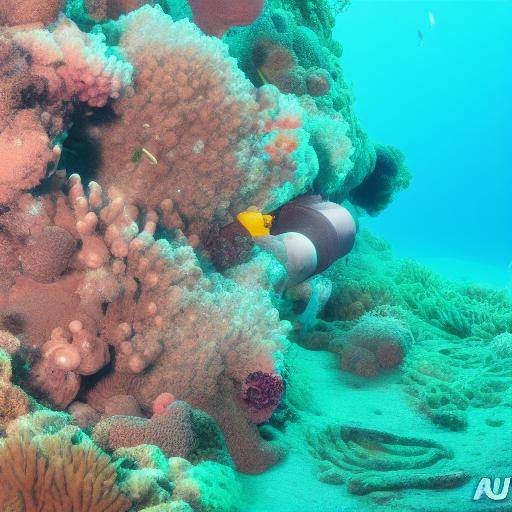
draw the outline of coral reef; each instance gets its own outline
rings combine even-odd
[[[119,44],[135,67],[135,92],[115,104],[117,118],[112,122],[93,127],[91,133],[104,156],[96,177],[106,187],[115,186],[130,203],[149,209],[162,210],[161,222],[167,226],[183,230],[197,245],[197,237],[204,241],[212,224],[222,225],[233,219],[235,214],[253,204],[264,210],[273,209],[306,190],[317,172],[316,156],[308,142],[309,136],[304,127],[305,113],[295,98],[282,96],[271,86],[256,91],[228,57],[225,46],[220,41],[202,36],[194,25],[185,21],[175,23],[158,9],[146,6],[119,21],[116,28],[120,33]]]
[[[412,260],[394,260],[388,246],[368,233],[362,232],[348,261],[336,264],[326,272],[333,283],[333,291],[324,316],[329,322],[319,322],[314,331],[305,337],[302,344],[318,344],[342,354],[342,364],[346,369],[365,376],[374,376],[378,371],[379,365],[375,354],[368,345],[355,348],[345,340],[353,334],[357,335],[370,319],[378,325],[396,325],[405,334],[409,328],[416,343],[409,351],[401,368],[404,389],[411,397],[413,404],[435,424],[454,431],[462,431],[468,428],[468,413],[471,408],[501,409],[508,406],[512,377],[507,366],[510,356],[509,341],[512,324],[512,305],[506,292],[478,286],[457,284],[445,279]],[[380,335],[376,333],[371,335],[371,340],[378,340]],[[386,351],[386,360],[390,362],[390,353]]]
[[[340,46],[332,40],[333,6],[329,1],[309,2],[284,0],[157,2],[138,0],[79,0],[35,2],[7,0],[0,7],[0,417],[0,503],[7,511],[126,511],[237,512],[241,501],[236,471],[259,473],[280,461],[288,448],[280,435],[297,412],[284,397],[291,378],[284,363],[293,323],[296,339],[317,335],[317,325],[324,325],[325,348],[342,353],[343,368],[365,375],[400,366],[413,341],[406,324],[421,341],[437,326],[460,336],[479,336],[505,355],[507,344],[498,335],[510,328],[501,296],[480,290],[452,291],[466,306],[433,315],[415,283],[438,290],[440,281],[410,263],[387,272],[381,287],[369,283],[368,266],[357,267],[367,256],[358,251],[353,264],[328,277],[318,276],[285,292],[290,280],[285,267],[234,221],[246,209],[270,214],[303,194],[319,194],[339,203],[350,201],[372,214],[382,209],[409,179],[401,154],[387,146],[374,145],[360,127],[353,110],[353,100],[339,64]],[[421,444],[407,452],[408,441],[365,432],[372,442],[395,445],[414,460],[449,457],[441,447]],[[489,362],[493,382],[463,403],[478,406],[500,389],[508,389],[508,377],[500,361]],[[416,350],[404,371],[404,386],[425,410],[432,397],[419,397],[416,387],[425,373]],[[471,322],[482,300],[504,314],[498,324],[493,313],[483,316],[477,330]],[[385,304],[408,310],[404,317],[374,308]],[[437,483],[411,478],[406,487],[436,487]],[[346,446],[359,442],[359,435],[347,431]],[[392,482],[372,484],[374,489],[398,486]],[[351,493],[371,492],[353,483]],[[439,357],[458,358],[443,350]],[[388,289],[390,300],[379,294]]]
[[[492,409],[511,406],[507,401],[507,393],[512,392],[512,374],[510,370],[510,357],[495,352],[492,344],[488,345],[479,340],[466,339],[463,345],[447,341],[432,341],[412,353],[403,376],[405,388],[419,408],[423,412],[437,425],[455,431],[466,430],[468,423],[468,409],[473,408]]]
[[[308,437],[311,453],[317,459],[319,466],[318,478],[326,483],[337,484],[346,483],[349,493],[361,495],[379,491],[417,488],[424,489],[440,489],[460,486],[468,480],[469,475],[463,471],[453,468],[449,461],[454,457],[450,451],[438,443],[429,440],[398,436],[385,432],[350,426],[328,426],[324,430],[310,432]]]
[[[46,206],[36,198],[26,197],[28,209],[15,215],[10,212],[3,217],[5,231],[13,236],[30,223],[33,236],[40,236],[34,226],[41,225],[41,229],[58,225],[76,240],[74,254],[64,262],[70,266],[59,269],[62,275],[49,283],[40,283],[25,274],[21,265],[14,274],[20,274],[2,299],[9,314],[22,318],[24,344],[40,351],[31,368],[27,385],[37,395],[64,409],[77,397],[84,376],[95,374],[110,362],[110,350],[115,350],[115,363],[89,392],[87,401],[102,414],[112,395],[133,395],[144,411],[151,411],[153,402],[161,393],[168,393],[208,412],[220,423],[239,467],[259,466],[255,454],[249,464],[249,452],[257,449],[259,435],[254,425],[269,417],[276,406],[283,388],[279,371],[279,352],[285,345],[286,324],[280,322],[264,291],[249,291],[217,276],[204,278],[192,249],[178,240],[174,244],[153,238],[155,227],[154,214],[149,213],[142,231],[136,226],[137,211],[116,194],[104,203],[101,186],[92,182],[87,198],[78,175],[70,178],[68,197],[57,190],[47,197]],[[264,398],[247,389],[255,374],[262,376]],[[237,322],[225,322],[231,315]],[[273,391],[266,391],[267,382]]]
[[[325,320],[356,320],[365,313],[380,307],[390,308],[403,314],[416,340],[439,338],[446,339],[474,337],[489,341],[497,335],[512,330],[512,312],[510,298],[505,290],[498,290],[473,284],[460,284],[447,280],[414,260],[406,259],[394,259],[388,244],[365,231],[360,231],[354,248],[347,260],[340,260],[324,273],[333,283],[333,290],[329,301],[326,306]]]
[[[240,67],[255,85],[260,86],[265,83],[272,83],[285,93],[291,93],[299,97],[302,105],[309,114],[310,121],[307,129],[312,135],[311,141],[319,161],[319,173],[315,183],[316,190],[326,196],[340,200],[347,198],[350,190],[360,184],[366,176],[374,170],[376,159],[375,150],[367,135],[363,132],[353,111],[353,99],[349,88],[345,82],[339,60],[341,49],[332,39],[333,17],[328,2],[301,2],[273,0],[268,2],[262,16],[251,26],[230,31],[223,40],[228,44],[230,52],[237,60]]]

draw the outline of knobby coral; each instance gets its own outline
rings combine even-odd
[[[27,385],[39,396],[64,409],[74,401],[83,383],[83,377],[98,373],[104,367],[103,376],[88,393],[86,401],[102,414],[111,396],[132,395],[148,414],[155,399],[165,392],[211,414],[222,428],[235,461],[243,469],[263,468],[278,455],[259,438],[255,424],[267,419],[278,404],[283,388],[280,372],[280,352],[284,349],[287,325],[281,322],[267,295],[261,290],[250,291],[219,276],[205,277],[191,248],[180,238],[172,243],[154,238],[156,215],[149,211],[140,229],[138,211],[113,192],[107,201],[99,184],[91,183],[87,195],[78,176],[70,178],[68,196],[57,190],[43,201],[25,195],[26,209],[5,214],[2,221],[7,235],[18,241],[23,252],[23,243],[52,262],[50,271],[41,272],[44,282],[34,280],[32,265],[21,265],[12,270],[11,285],[1,298],[9,314],[21,318],[24,345],[38,350],[40,356],[34,358]],[[72,255],[61,260],[64,266],[56,272],[46,243],[38,244],[42,233],[57,227],[74,240]],[[111,363],[110,350],[116,354]]]
[[[97,177],[104,187],[114,187],[121,192],[127,201],[147,209],[161,209],[161,222],[169,227],[178,228],[205,241],[211,225],[225,225],[242,209],[254,205],[264,210],[272,210],[306,189],[317,173],[316,155],[308,142],[309,136],[305,129],[305,112],[294,98],[284,96],[271,86],[256,91],[236,66],[236,62],[227,56],[227,49],[220,41],[201,35],[197,28],[186,20],[174,22],[157,8],[145,7],[121,19],[117,24],[120,35],[119,44],[135,67],[135,91],[115,104],[116,119],[104,125],[92,127],[91,134],[96,141],[103,156]]]

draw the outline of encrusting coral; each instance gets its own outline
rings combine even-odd
[[[414,341],[411,333],[406,325],[397,318],[365,314],[352,329],[334,338],[330,344],[330,350],[340,353],[342,369],[349,371],[364,377],[372,377],[376,375],[382,370],[388,370],[398,367],[403,361],[404,357],[411,347]]]
[[[5,429],[9,424],[13,420],[28,413],[31,410],[29,398],[23,390],[12,383],[12,368],[11,361],[7,353],[3,351],[5,343],[2,342],[9,336],[5,331],[0,333],[2,340],[0,352],[0,428]],[[12,341],[8,344],[12,346]]]
[[[258,17],[264,5],[264,0],[246,0],[242,2],[232,2],[229,0],[190,0],[189,2],[193,12],[193,21],[207,34],[222,37],[228,28],[235,26],[251,25]]]
[[[0,6],[0,26],[6,25],[8,26],[21,25],[40,24],[47,25],[55,21],[59,13],[63,8],[65,4],[65,0],[47,0],[40,2],[35,2],[32,0],[3,0]]]
[[[93,437],[96,443],[105,450],[112,451],[124,447],[133,447],[143,444],[151,444],[159,447],[167,457],[181,457],[193,462],[197,462],[203,459],[211,458],[219,462],[230,464],[222,435],[214,421],[205,413],[194,409],[184,402],[176,401],[159,414],[155,414],[151,419],[139,418],[127,415],[107,417],[96,424],[93,430]]]

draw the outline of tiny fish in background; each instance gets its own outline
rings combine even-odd
[[[418,29],[417,33],[419,41],[419,45],[421,48],[424,44],[424,36],[422,31]]]
[[[436,22],[436,20],[434,15],[430,10],[428,13],[429,23],[431,28],[433,28],[435,26]]]

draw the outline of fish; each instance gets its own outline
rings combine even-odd
[[[429,22],[431,28],[433,28],[435,26],[436,22],[436,20],[434,15],[431,10],[430,12],[429,10],[428,14]]]
[[[424,36],[421,30],[418,29],[417,33],[419,41],[419,46],[422,47],[424,43]]]

